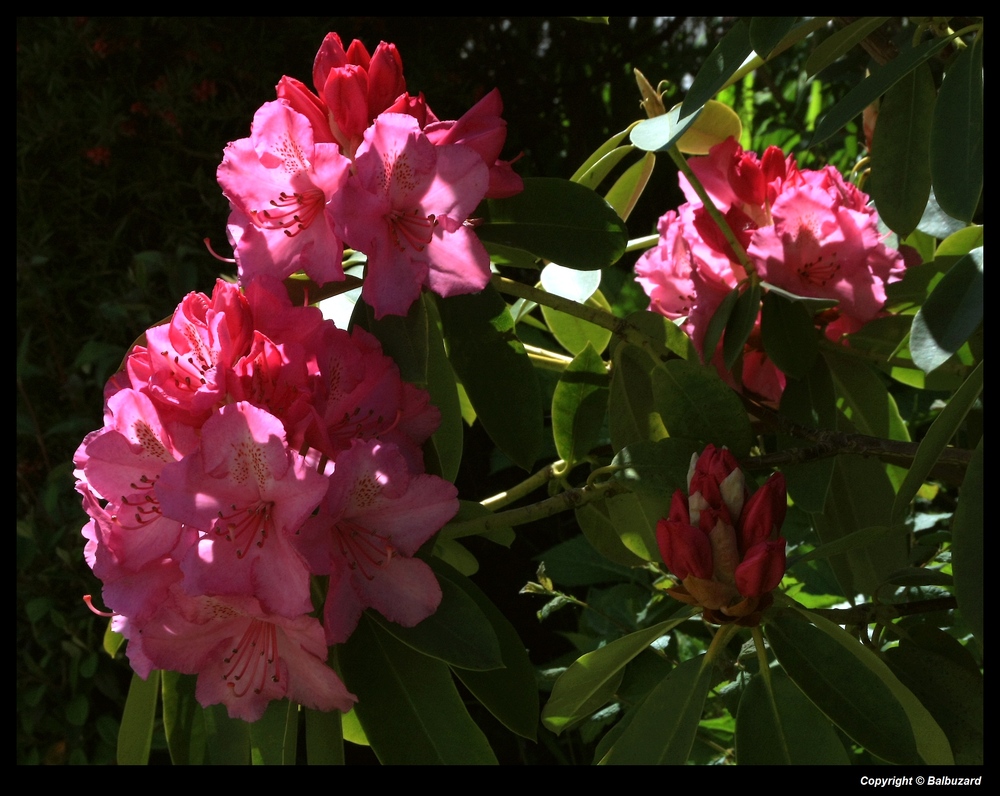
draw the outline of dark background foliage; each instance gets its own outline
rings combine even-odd
[[[72,489],[72,454],[86,433],[101,426],[101,390],[137,335],[164,318],[189,290],[210,291],[217,275],[233,268],[212,258],[201,241],[207,236],[224,257],[227,204],[214,179],[226,142],[247,135],[255,109],[274,97],[274,84],[286,73],[311,84],[312,59],[326,31],[363,40],[371,51],[383,38],[399,46],[410,92],[423,91],[440,119],[456,118],[496,85],[503,95],[508,129],[507,158],[523,153],[516,168],[522,175],[568,177],[601,142],[641,116],[632,69],[639,68],[653,82],[669,77],[673,101],[728,23],[724,18],[612,18],[607,26],[565,18],[207,18],[20,18],[17,23],[17,558],[18,761],[22,763],[113,763],[118,722],[131,674],[121,654],[114,661],[100,650],[106,623],[89,612],[80,597],[101,589],[83,562],[82,511]],[[574,532],[563,519],[522,528],[510,552],[486,543],[477,580],[516,624],[538,665],[567,650],[554,619],[542,628],[534,614],[540,604],[516,592],[534,573],[533,556]],[[462,497],[479,500],[511,483],[511,476],[495,465],[486,436],[474,428],[468,439],[460,486]],[[660,167],[643,203],[628,222],[632,236],[652,233],[658,216],[681,200],[673,169]],[[573,762],[572,750],[518,743],[485,716],[484,726],[504,762]],[[765,70],[759,72],[758,100],[773,115],[793,115],[807,98],[774,89],[789,79]],[[836,67],[857,74],[858,63]]]

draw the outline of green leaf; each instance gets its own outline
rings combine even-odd
[[[842,743],[830,722],[788,677],[780,670],[774,669],[769,672],[770,684],[764,676],[759,674],[752,677],[740,698],[735,737],[738,765],[848,765],[850,761]]]
[[[436,305],[428,293],[424,293],[421,298],[427,310],[429,319],[428,330],[427,387],[431,402],[441,412],[441,423],[431,438],[425,445],[425,460],[427,471],[453,483],[458,474],[463,451],[463,421],[455,374],[447,357]]]
[[[529,659],[524,645],[515,629],[496,605],[471,581],[453,570],[448,571],[444,562],[434,561],[434,568],[439,575],[447,571],[448,578],[461,587],[491,623],[499,643],[503,668],[490,671],[476,671],[468,669],[453,669],[455,673],[469,691],[505,726],[513,732],[532,741],[536,740],[539,717],[539,702],[534,668]]]
[[[476,228],[477,235],[483,240],[526,250],[541,258],[567,267],[585,270],[599,269],[615,263],[625,251],[628,234],[624,223],[612,207],[600,196],[584,186],[566,180],[551,178],[524,178],[524,192],[508,198],[486,200],[484,222]]]
[[[708,324],[702,346],[705,361],[711,361],[725,330],[728,325],[730,317],[741,296],[741,292],[738,287],[731,290],[719,305]]]
[[[514,331],[513,321],[503,300],[493,288],[489,286],[478,294],[456,296],[439,300],[439,308],[451,363],[485,429],[499,449],[525,470],[530,470],[541,450],[543,430],[541,393],[534,370],[520,341]]]
[[[146,765],[149,758],[158,697],[160,689],[160,670],[153,670],[145,681],[137,674],[133,674],[123,713],[118,736],[117,761],[118,765]]]
[[[922,43],[912,48],[903,50],[901,54],[885,65],[877,68],[866,78],[849,91],[847,95],[828,112],[818,124],[809,146],[814,146],[826,140],[836,133],[874,101],[920,64],[927,60],[952,42],[952,37],[946,37]]]
[[[809,373],[818,353],[818,342],[816,329],[812,317],[803,303],[792,301],[772,291],[767,291],[764,296],[761,312],[761,338],[767,356],[787,375],[800,380]]]
[[[880,525],[860,529],[849,533],[831,542],[822,544],[808,553],[794,559],[793,564],[803,563],[812,560],[825,558],[835,555],[839,555],[866,547],[877,542],[883,541],[894,536],[903,536],[908,530],[903,526],[887,526]]]
[[[575,356],[580,353],[589,345],[598,353],[603,352],[612,338],[612,331],[564,312],[542,305],[542,314],[553,335],[562,347]],[[584,305],[611,313],[611,306],[600,291],[596,291],[588,298],[581,301]],[[598,272],[574,272],[584,274]]]
[[[405,627],[385,619],[375,612],[369,612],[369,618],[386,632],[418,652],[459,668],[485,670],[502,668],[503,664],[498,641],[492,625],[476,603],[454,580],[447,569],[435,571],[443,594],[439,609],[413,627]]]
[[[630,125],[628,128],[612,136],[593,152],[571,177],[570,181],[578,183],[584,181],[589,173],[602,167],[597,165],[610,153],[616,150],[623,139],[627,136],[634,125]],[[594,188],[607,173],[606,171],[598,180],[587,187]],[[613,168],[613,163],[607,171]]]
[[[626,445],[648,439],[656,439],[666,436],[666,430],[654,405],[651,375],[653,364],[649,357],[639,349],[626,343],[615,348],[613,353],[609,402],[609,430],[613,449],[619,450]]]
[[[752,48],[757,54],[766,59],[769,54],[795,26],[796,17],[755,17],[750,20],[749,27],[749,37]]]
[[[656,497],[669,502],[676,490],[687,491],[687,477],[693,454],[699,454],[704,448],[704,444],[697,440],[679,437],[671,437],[655,441],[643,440],[625,447],[613,458],[612,465],[621,468],[614,474],[614,478],[626,484],[631,491]]]
[[[636,710],[634,718],[601,762],[610,765],[682,765],[687,762],[702,715],[704,704],[713,678],[713,667],[706,664],[705,655],[681,663],[656,687]]]
[[[406,316],[388,315],[379,320],[375,319],[373,310],[359,298],[357,306],[364,311],[355,313],[356,322],[376,337],[381,344],[383,353],[394,361],[399,369],[401,378],[425,390],[427,382],[429,339],[429,323],[425,303],[421,300],[415,301],[411,306]]]
[[[575,175],[571,177],[571,181],[595,191],[597,187],[618,164],[628,155],[635,150],[635,146],[630,145],[619,146],[605,153],[582,173],[578,171],[579,177]]]
[[[326,712],[304,708],[305,716],[306,751],[308,765],[344,765],[344,747],[343,720],[342,714],[337,710]]]
[[[607,703],[613,696],[625,666],[656,640],[695,614],[695,610],[684,610],[681,615],[625,636],[581,657],[567,668],[555,682],[551,695],[542,712],[542,723],[558,735],[576,721],[589,715]]]
[[[217,704],[204,709],[205,735],[205,742],[208,762],[213,765],[247,765],[251,763],[250,742],[250,724],[239,719],[230,718],[225,705]]]
[[[977,399],[983,387],[983,363],[980,362],[934,421],[921,441],[916,455],[896,496],[893,506],[892,515],[894,522],[900,522],[904,519],[907,508],[925,480],[944,449],[951,440]]]
[[[985,531],[984,508],[984,464],[983,439],[980,440],[969,464],[961,489],[952,528],[952,557],[956,598],[962,615],[982,646],[985,616],[984,583],[984,535]]]
[[[205,762],[206,753],[204,711],[197,701],[195,695],[197,677],[164,670],[161,674],[162,686],[163,714],[164,729],[172,765],[199,765]]]
[[[607,411],[609,392],[609,378],[601,356],[589,344],[574,359],[561,375],[553,393],[552,408],[552,430],[557,452],[560,457],[571,464],[577,462],[585,457],[600,439],[603,419]]]
[[[298,719],[298,705],[285,699],[269,702],[262,718],[249,725],[251,748],[251,764],[256,765],[295,765]]]
[[[910,350],[915,364],[927,374],[938,367],[959,350],[983,320],[984,306],[983,265],[983,248],[977,248],[960,258],[946,273],[914,317],[910,340]]]
[[[604,502],[596,501],[583,505],[575,510],[575,517],[588,543],[604,558],[613,563],[627,567],[639,567],[645,564],[646,560],[635,555],[623,544],[611,519],[610,512]]]
[[[672,360],[653,370],[653,392],[659,413],[665,427],[672,436],[681,436],[729,447],[736,459],[746,456],[754,439],[749,420],[740,400],[718,375],[713,367],[698,365],[681,360]]]
[[[882,100],[872,142],[871,173],[867,186],[882,221],[901,236],[909,235],[921,220],[931,190],[931,128],[936,92],[929,64],[920,64],[890,89]]]
[[[665,499],[654,495],[644,495],[628,492],[611,497],[605,501],[611,521],[624,546],[631,552],[645,561],[661,561],[656,538],[656,526],[659,520],[669,513],[669,498]]]
[[[707,155],[712,147],[731,137],[739,140],[743,132],[741,119],[730,106],[716,100],[709,100],[697,114],[693,123],[685,130],[676,143],[678,150],[684,154],[695,155]]]
[[[602,276],[600,271],[583,271],[567,268],[551,262],[543,268],[539,278],[543,289],[547,292],[580,303],[586,302],[599,288]]]
[[[626,318],[627,323],[635,327],[647,338],[655,343],[657,348],[662,348],[680,358],[693,362],[699,362],[700,358],[690,338],[675,323],[658,313],[646,310],[642,310],[630,313]],[[653,352],[647,351],[657,364],[665,359],[661,352]]]
[[[937,203],[952,217],[970,222],[980,202],[984,178],[984,118],[983,45],[981,31],[969,46],[960,51],[943,79],[935,108],[931,138],[930,164]]]
[[[731,76],[740,68],[752,51],[748,26],[744,20],[738,19],[720,41],[710,54],[696,76],[681,106],[681,118],[689,117],[700,109],[722,89]]]
[[[641,160],[631,166],[619,177],[605,196],[606,200],[623,220],[627,220],[639,199],[652,174],[656,159],[653,153],[647,152]]]
[[[921,764],[946,765],[954,762],[946,736],[928,711],[896,677],[881,659],[840,627],[810,612],[794,608],[807,622],[787,612],[775,612],[765,626],[768,640],[781,665],[798,686],[821,711],[854,740],[873,754],[889,762],[907,765]]]
[[[932,257],[941,257],[947,255],[961,256],[969,253],[975,249],[980,248],[984,245],[984,231],[982,225],[970,225],[954,232],[939,244]]]
[[[446,664],[418,653],[400,642],[364,616],[354,634],[338,651],[345,684],[359,699],[355,709],[372,749],[382,764],[496,764],[496,758],[483,733],[472,720],[454,684]]]
[[[630,138],[633,144],[640,149],[650,152],[666,151],[677,144],[680,139],[692,126],[698,118],[700,110],[689,115],[682,120],[679,118],[681,107],[676,106],[665,114],[641,121],[631,131]]]
[[[724,363],[727,370],[731,370],[743,352],[744,347],[754,328],[761,309],[761,289],[759,283],[752,280],[746,289],[739,296],[727,321],[723,344]]]
[[[810,77],[816,74],[846,53],[870,34],[883,25],[890,17],[862,17],[843,28],[835,32],[818,44],[807,59],[805,68],[807,73]]]

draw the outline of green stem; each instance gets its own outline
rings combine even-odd
[[[520,499],[533,492],[554,478],[561,476],[565,473],[566,462],[560,459],[543,468],[508,490],[497,494],[485,499],[480,502],[487,509],[494,511]]]
[[[770,669],[763,636],[760,626],[756,626],[752,628],[752,635],[759,664],[760,673],[764,679],[768,691],[773,694]]]
[[[625,491],[625,487],[615,481],[609,481],[600,484],[590,485],[568,490],[555,496],[527,506],[455,523],[449,526],[449,530],[459,536],[471,535],[525,524],[566,511],[573,510],[594,500],[606,498]]]
[[[714,662],[730,639],[740,627],[735,624],[721,625],[716,632],[709,646],[702,664],[702,668],[709,665]]]
[[[495,274],[491,280],[492,286],[500,292],[540,304],[588,322],[608,330],[621,339],[643,349],[658,361],[664,361],[677,357],[667,347],[649,337],[633,324],[604,310],[586,305]]]
[[[715,205],[679,150],[675,146],[670,148],[669,154],[701,200],[706,211],[711,217],[730,245],[747,274],[752,276],[756,275],[756,269],[746,252],[722,214]]]
[[[628,241],[625,251],[628,252],[638,251],[648,249],[657,244],[659,240],[659,234],[653,234]]]

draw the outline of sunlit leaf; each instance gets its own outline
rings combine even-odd
[[[605,197],[608,202],[623,220],[627,220],[643,192],[652,174],[656,162],[655,154],[647,152],[642,159],[629,167],[613,185]]]
[[[843,28],[835,32],[818,44],[809,56],[806,62],[805,68],[808,75],[813,76],[846,53],[889,19],[889,17],[862,17]]]
[[[960,220],[971,221],[979,203],[984,181],[984,98],[983,75],[983,43],[981,33],[968,46],[961,50],[943,78],[935,108],[931,138],[930,164],[938,203],[947,213]]]
[[[716,100],[709,100],[697,115],[693,124],[685,130],[676,143],[679,151],[689,155],[707,155],[712,147],[731,137],[739,140],[742,133],[742,121],[732,108]]]
[[[575,510],[575,517],[586,540],[601,556],[609,561],[622,566],[631,567],[643,566],[646,561],[632,553],[622,542],[615,529],[609,510],[602,500],[583,505]]]
[[[692,126],[699,116],[698,110],[680,120],[680,106],[676,106],[665,114],[641,121],[631,132],[630,137],[633,144],[640,149],[650,152],[666,151],[673,147]]]
[[[160,688],[160,670],[152,670],[145,681],[137,674],[133,674],[123,713],[118,737],[117,758],[118,765],[144,765],[148,762]]]
[[[726,33],[707,58],[696,76],[681,107],[681,118],[689,117],[707,103],[726,83],[733,74],[741,67],[752,51],[748,25],[743,19],[738,19]]]

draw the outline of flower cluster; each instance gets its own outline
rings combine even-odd
[[[679,489],[675,492],[668,517],[660,520],[657,526],[658,545],[667,569],[682,582],[668,591],[675,599],[704,608],[704,619],[719,624],[735,622],[745,626],[754,626],[760,623],[761,614],[772,602],[771,591],[779,585],[785,570],[785,540],[779,534],[787,508],[784,476],[777,472],[751,496],[743,474],[731,452],[709,444],[701,455],[693,455],[688,477],[688,495]]]
[[[792,155],[786,158],[778,147],[769,147],[761,157],[745,151],[731,138],[711,148],[709,156],[689,160],[690,167],[746,252],[757,274],[765,282],[797,296],[836,300],[837,306],[823,317],[827,336],[836,340],[878,316],[886,300],[885,285],[902,277],[905,266],[902,254],[885,246],[875,210],[868,205],[868,197],[829,166],[817,171],[798,168]],[[685,326],[699,350],[703,349],[708,324],[728,293],[749,276],[724,235],[711,218],[689,182],[681,174],[680,183],[688,202],[659,219],[659,244],[642,256],[636,266],[637,279],[651,299],[651,308],[672,319],[686,318]],[[784,376],[767,358],[760,345],[759,322],[743,353],[742,387],[768,400],[777,401],[784,387]],[[704,358],[721,364],[719,353],[701,350]]]
[[[368,256],[363,296],[377,316],[406,314],[424,286],[443,297],[482,290],[490,278],[489,255],[474,233],[468,219],[482,199],[512,196],[524,187],[508,162],[498,159],[507,134],[499,92],[494,89],[458,120],[439,121],[423,97],[407,94],[400,56],[394,45],[381,42],[372,55],[357,39],[345,50],[337,33],[328,34],[316,57],[312,74],[316,93],[296,79],[284,76],[277,86],[278,99],[262,106],[254,117],[250,137],[230,142],[216,176],[232,206],[228,231],[243,284],[265,273],[282,279],[301,269],[318,284],[343,280],[342,257],[345,243]]]
[[[328,645],[348,639],[365,608],[372,607],[390,620],[410,627],[436,611],[442,592],[430,568],[413,554],[458,510],[457,492],[452,484],[424,472],[421,446],[437,428],[441,417],[426,393],[402,381],[398,370],[371,334],[338,330],[313,307],[293,307],[282,284],[273,276],[259,275],[244,290],[220,280],[211,296],[191,292],[179,305],[169,322],[150,329],[106,387],[104,427],[88,435],[75,454],[77,485],[90,520],[84,529],[87,562],[103,583],[103,600],[114,613],[112,626],[126,636],[131,666],[144,678],[155,668],[198,674],[197,697],[203,705],[225,703],[231,716],[254,722],[270,700],[287,697],[314,709],[348,711],[355,700],[326,662]],[[330,576],[322,622],[312,616],[311,576]]]

